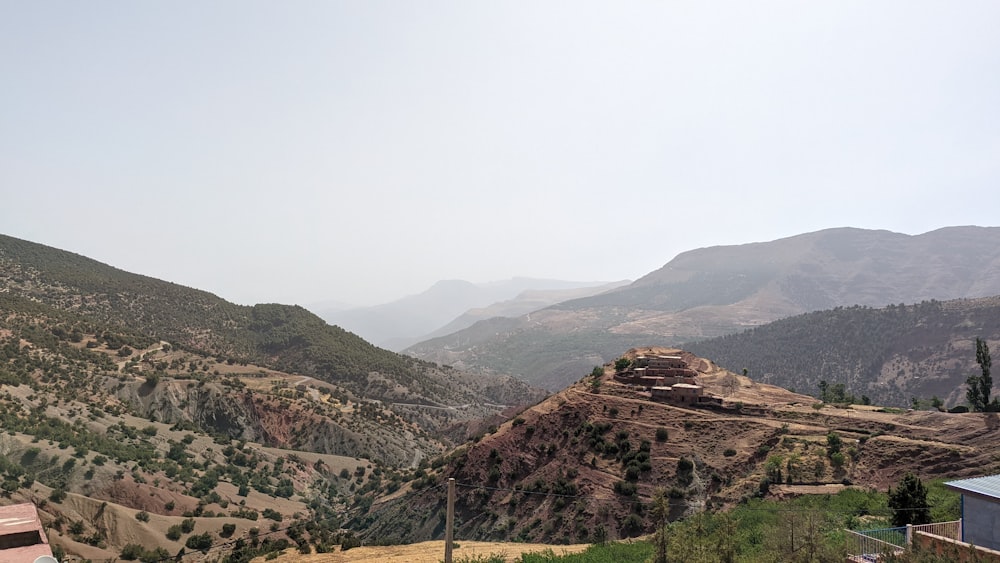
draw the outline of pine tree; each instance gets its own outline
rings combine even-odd
[[[900,527],[909,524],[925,524],[931,522],[930,509],[927,503],[927,489],[915,474],[908,472],[900,481],[896,489],[890,489],[888,494],[889,498],[888,505],[895,511],[893,517],[893,525]]]

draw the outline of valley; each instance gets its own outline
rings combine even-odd
[[[887,490],[909,471],[925,479],[953,479],[1000,471],[1000,459],[991,447],[1000,432],[996,413],[945,413],[914,399],[916,408],[821,400],[785,387],[814,392],[833,385],[840,394],[896,397],[918,389],[936,391],[974,367],[966,340],[995,327],[995,297],[872,309],[858,306],[792,317],[737,335],[691,343],[690,347],[638,344],[664,339],[605,329],[602,315],[562,304],[524,317],[536,327],[520,331],[517,319],[496,318],[472,326],[484,338],[507,330],[509,348],[477,347],[476,358],[494,358],[507,371],[527,364],[540,375],[553,365],[574,375],[571,383],[551,393],[457,353],[442,365],[377,348],[301,308],[279,305],[235,306],[210,294],[124,272],[79,256],[13,239],[0,239],[0,479],[5,503],[32,502],[61,559],[154,561],[181,555],[186,560],[248,561],[256,557],[321,561],[367,546],[351,556],[388,557],[374,546],[438,541],[443,534],[446,481],[457,480],[456,537],[472,549],[501,549],[510,543],[580,550],[587,545],[646,536],[667,520],[683,525],[757,503]],[[891,359],[896,370],[878,381],[898,395],[879,395],[877,388],[862,386],[864,374],[834,361],[819,333],[843,349],[865,354],[865,363]],[[543,336],[546,323],[562,318],[563,335],[555,346]],[[623,323],[641,318],[623,309],[612,314]],[[904,375],[934,372],[912,387]],[[950,387],[949,403],[961,402],[961,385]]]

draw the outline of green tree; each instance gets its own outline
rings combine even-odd
[[[599,393],[602,385],[602,380],[599,378],[593,378],[590,382],[590,391],[595,394]]]
[[[626,370],[632,365],[632,361],[625,357],[621,357],[614,362],[614,367],[616,372],[621,372]]]
[[[668,491],[661,487],[654,492],[650,514],[656,526],[656,530],[654,536],[655,552],[654,563],[668,563],[667,554],[669,545],[668,530],[670,506],[670,501]]]
[[[832,431],[827,434],[827,448],[828,456],[832,456],[833,454],[838,453],[841,449],[842,445],[842,441],[839,435],[836,432]]]
[[[992,388],[991,365],[991,359],[988,344],[977,336],[976,341],[976,361],[981,370],[981,375],[974,375],[969,377],[966,382],[968,387],[967,392],[967,399],[973,411],[978,412],[984,412],[991,409],[990,396]]]
[[[900,481],[896,489],[889,488],[888,497],[889,495],[888,506],[894,510],[893,521],[894,526],[904,526],[908,524],[925,524],[931,522],[930,509],[927,500],[927,489],[916,475],[908,471]]]

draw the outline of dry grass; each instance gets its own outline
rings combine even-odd
[[[359,547],[344,551],[322,554],[303,555],[294,550],[289,550],[273,561],[284,563],[298,562],[309,563],[436,563],[444,560],[444,542],[439,540],[405,545]],[[495,554],[505,556],[509,562],[524,554],[542,552],[550,550],[557,555],[579,553],[587,549],[590,544],[558,545],[468,541],[460,541],[457,548],[452,551],[455,561],[464,558]],[[262,563],[265,558],[256,558],[253,563]]]

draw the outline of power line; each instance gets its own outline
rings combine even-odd
[[[547,497],[593,501],[607,505],[640,504],[645,502],[641,499],[608,498],[603,496],[547,492],[507,487],[500,487],[469,483],[455,482],[456,486],[467,489],[514,493]],[[835,510],[827,508],[793,508],[771,507],[753,507],[745,504],[739,508],[744,511],[779,513],[821,513],[841,515],[866,516],[889,516],[893,513],[928,510],[933,507],[916,507],[901,509],[894,509],[886,507],[862,508],[851,510]],[[186,557],[206,554],[235,546],[242,541],[247,541],[247,535],[236,539],[215,543],[207,547],[154,560],[154,563],[179,562]],[[256,534],[257,539],[285,533],[295,527],[307,524],[303,521],[297,520],[289,525]],[[347,512],[319,520],[309,521],[316,524],[329,523],[350,515],[350,508]],[[380,510],[388,509],[392,504],[410,501],[405,495],[378,505]],[[423,495],[447,487],[447,483],[440,483],[421,490]],[[119,558],[104,559],[104,563],[112,563]],[[679,499],[670,499],[672,503]]]
[[[615,501],[606,497],[600,497],[592,495],[569,494],[535,491],[524,489],[497,487],[475,484],[456,482],[456,486],[471,489],[477,489],[501,492],[507,492],[523,494],[599,501],[609,504],[642,503],[642,499],[634,499],[630,500],[622,499]],[[887,507],[880,507],[871,509],[863,508],[852,510],[844,510],[796,508],[762,507],[751,507],[744,505],[740,508],[744,510],[774,512],[824,512],[834,514],[857,515],[873,515],[877,511],[886,510],[892,512],[902,512],[928,510],[933,507],[921,507],[894,509]],[[678,499],[670,499],[673,501]]]

